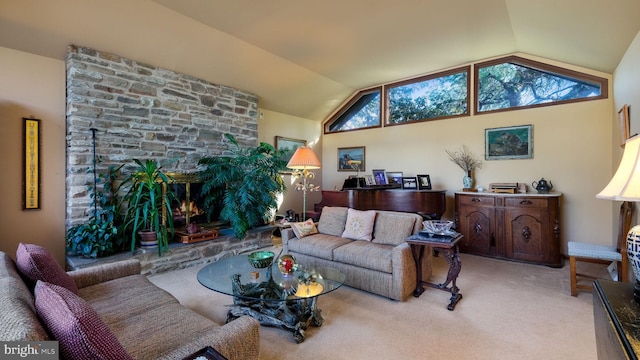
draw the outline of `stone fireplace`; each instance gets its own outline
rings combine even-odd
[[[110,165],[131,164],[133,158],[158,160],[166,171],[178,173],[181,179],[192,179],[199,160],[204,156],[213,156],[222,154],[224,150],[223,141],[225,133],[233,134],[242,146],[256,146],[258,142],[258,100],[256,96],[244,91],[212,83],[184,74],[142,63],[116,55],[80,46],[69,46],[66,58],[67,83],[66,108],[66,133],[67,151],[66,174],[66,223],[67,227],[83,222],[89,217],[91,199],[86,185],[93,182],[93,174],[86,172],[93,167],[94,150],[99,162],[97,166],[98,172],[105,172]],[[198,187],[197,182],[191,181],[179,181],[180,186]],[[126,174],[131,170],[125,165],[121,171]],[[192,187],[189,192],[192,196],[196,193]]]

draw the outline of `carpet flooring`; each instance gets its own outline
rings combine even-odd
[[[345,286],[317,300],[325,320],[323,326],[308,328],[304,342],[297,344],[289,332],[277,328],[261,327],[261,360],[280,359],[555,359],[597,359],[592,308],[591,292],[579,292],[578,297],[570,297],[568,264],[559,269],[461,254],[462,268],[458,282],[463,297],[453,312],[446,310],[450,294],[436,289],[428,289],[418,298],[411,297],[404,302],[395,301]],[[230,297],[206,289],[197,282],[196,275],[201,266],[150,276],[151,282],[173,294],[185,306],[219,323],[225,323],[227,307],[232,301]],[[439,282],[445,279],[448,268],[443,258],[434,258],[434,272],[431,280]]]

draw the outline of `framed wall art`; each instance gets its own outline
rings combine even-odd
[[[23,143],[24,147],[23,152],[23,210],[35,210],[40,209],[40,187],[41,183],[40,160],[40,141],[41,137],[40,128],[40,120],[31,118],[23,118]]]
[[[485,129],[485,160],[516,159],[527,159],[533,157],[533,148],[532,125],[517,126],[496,128]]]
[[[431,190],[432,188],[431,184],[430,177],[429,175],[417,175],[417,179],[418,187],[419,190]]]
[[[291,158],[295,152],[297,148],[301,147],[306,146],[306,140],[290,138],[279,136],[275,136],[275,150],[285,150],[285,159],[287,163]],[[293,172],[285,170],[280,173],[286,174],[290,174]]]
[[[339,148],[337,149],[338,171],[366,171],[365,156],[365,146],[360,147],[351,147]]]
[[[418,187],[416,177],[402,177],[402,188],[405,189],[414,190],[418,189]]]
[[[625,144],[630,135],[630,126],[629,111],[629,107],[626,103],[618,112],[619,130],[620,147],[624,147]]]
[[[373,169],[372,172],[374,179],[376,185],[386,185],[388,184],[388,180],[385,169]]]

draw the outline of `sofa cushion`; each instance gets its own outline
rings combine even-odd
[[[318,229],[319,233],[336,236],[341,236],[344,230],[347,217],[347,212],[348,208],[342,207],[324,207],[321,214],[318,225]]]
[[[382,244],[395,245],[399,245],[403,243],[405,239],[413,234],[416,220],[414,214],[409,214],[385,212],[378,212],[373,233],[373,242]]]
[[[16,255],[16,263],[21,273],[35,284],[39,280],[63,287],[77,294],[78,289],[73,278],[66,273],[46,248],[33,244],[27,244],[19,243]]]
[[[334,250],[334,261],[342,263],[354,265],[360,267],[392,274],[392,256],[393,246],[361,241],[353,241]]]
[[[306,236],[318,233],[318,231],[314,223],[313,219],[309,218],[307,221],[294,223],[290,224],[292,229],[297,238],[302,238]]]
[[[5,341],[37,341],[48,340],[49,338],[44,328],[39,321],[36,315],[33,295],[19,274],[15,264],[9,255],[4,252],[0,252],[0,295],[0,335],[0,340]]]
[[[349,208],[348,210],[346,223],[345,225],[345,229],[342,234],[343,237],[355,240],[361,240],[372,241],[372,234],[376,217],[376,211],[374,210],[362,211]]]
[[[66,288],[38,280],[35,287],[35,304],[37,313],[43,320],[50,332],[59,343],[61,355],[67,359],[131,359],[116,337],[93,309],[82,299]]]
[[[290,252],[293,252],[310,255],[316,257],[328,260],[334,260],[334,249],[354,241],[342,237],[318,233],[313,235],[308,236],[301,239],[290,239],[288,243],[288,248]]]

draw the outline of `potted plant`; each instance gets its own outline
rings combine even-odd
[[[287,159],[285,155],[286,150],[276,150],[271,144],[261,143],[256,148],[242,148],[233,135],[224,134],[230,145],[230,154],[225,156],[207,157],[200,159],[199,164],[204,165],[204,169],[199,172],[199,176],[203,182],[202,191],[207,212],[212,212],[216,204],[221,202],[220,219],[230,223],[237,238],[243,239],[246,235],[249,228],[266,223],[278,207],[277,197],[285,192],[286,188],[280,172],[286,169]]]
[[[174,234],[173,216],[171,201],[176,199],[176,195],[168,184],[172,183],[172,178],[163,171],[161,166],[155,161],[147,159],[144,162],[138,159],[134,159],[136,166],[131,174],[123,181],[130,187],[123,199],[128,202],[126,227],[131,226],[131,252],[135,251],[136,239],[140,236],[142,242],[149,247],[157,240],[158,255],[161,256],[163,252],[168,250],[169,236]]]
[[[96,176],[94,184],[88,184],[88,190],[91,196],[93,209],[88,222],[76,225],[69,228],[66,234],[66,246],[68,254],[94,258],[108,256],[122,249],[124,241],[121,227],[124,222],[123,216],[120,211],[121,205],[117,195],[117,190],[114,186],[114,182],[122,166],[116,168],[110,165],[107,173],[101,173]],[[98,187],[102,183],[102,190]],[[88,169],[89,173],[93,169]]]

